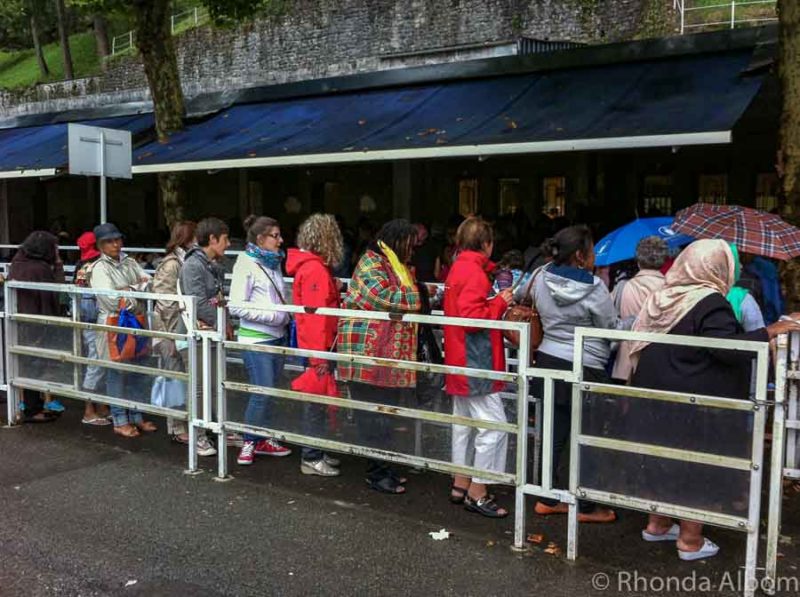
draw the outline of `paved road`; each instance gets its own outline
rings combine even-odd
[[[241,595],[526,595],[677,594],[662,588],[659,579],[670,575],[684,582],[682,594],[697,594],[688,583],[694,575],[697,585],[706,577],[724,589],[713,594],[739,595],[725,579],[735,579],[744,556],[744,538],[736,533],[713,529],[708,534],[722,546],[722,555],[706,563],[680,563],[669,545],[645,545],[637,537],[644,515],[622,511],[618,524],[582,528],[580,559],[575,563],[543,551],[549,540],[564,548],[566,521],[529,518],[528,532],[543,533],[545,541],[523,556],[510,551],[512,522],[484,520],[446,502],[448,479],[438,474],[411,475],[408,496],[384,496],[368,490],[363,480],[363,460],[345,457],[342,477],[329,480],[299,475],[297,455],[285,459],[259,460],[247,470],[233,464],[234,480],[224,483],[214,482],[210,458],[201,461],[210,470],[196,477],[182,474],[185,452],[160,434],[131,442],[114,437],[109,428],[87,428],[79,423],[80,404],[65,400],[70,410],[58,423],[0,430],[0,596],[78,595],[196,596]],[[785,533],[800,541],[800,497],[787,500]],[[782,571],[786,576],[800,575],[797,546],[783,545]],[[450,540],[435,542],[427,534],[444,527],[454,533]],[[612,584],[605,592],[592,587],[605,578]],[[510,505],[512,496],[501,494],[501,500]]]

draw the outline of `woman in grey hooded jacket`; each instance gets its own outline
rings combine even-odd
[[[544,336],[537,353],[536,367],[564,370],[572,370],[576,327],[591,327],[605,329],[622,327],[608,289],[601,279],[593,275],[594,263],[594,244],[590,230],[585,226],[573,226],[562,230],[556,236],[545,243],[543,249],[553,260],[538,271],[531,290],[531,298],[541,318]],[[569,440],[571,421],[571,386],[565,382],[556,382],[554,391],[552,465],[554,486],[559,486],[556,472]],[[584,340],[583,351],[584,379],[593,382],[608,382],[609,378],[606,372],[611,350],[609,342],[594,337]],[[616,517],[612,510],[597,507],[591,502],[580,502],[579,520],[583,522],[613,522]],[[540,499],[535,508],[536,513],[543,515],[566,513],[568,505],[554,500]],[[541,396],[541,381],[538,390]]]

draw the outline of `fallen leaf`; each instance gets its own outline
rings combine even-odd
[[[544,535],[542,534],[529,534],[527,537],[527,541],[531,543],[538,544],[542,543],[544,539]]]
[[[549,554],[552,555],[556,555],[556,556],[561,554],[561,549],[553,542],[548,543],[548,547],[544,549],[544,552]]]
[[[125,585],[126,588],[137,584],[138,581],[134,579],[130,580],[128,580]]]
[[[486,542],[486,546],[488,547],[492,547],[495,546],[496,542],[492,540],[490,540]]]
[[[438,541],[445,540],[450,538],[450,533],[445,529],[443,528],[439,530],[441,531],[431,532],[428,533],[434,541]]]

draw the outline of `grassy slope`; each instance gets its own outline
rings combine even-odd
[[[46,61],[50,70],[50,76],[44,80],[40,75],[35,55],[32,49],[13,52],[6,52],[0,51],[0,88],[11,89],[30,86],[38,82],[62,80],[64,78],[62,57],[58,43],[45,45],[44,50]],[[101,70],[99,60],[97,56],[94,35],[90,33],[83,33],[70,36],[70,43],[75,77],[81,77],[97,73]]]

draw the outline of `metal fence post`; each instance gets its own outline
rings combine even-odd
[[[216,371],[216,381],[214,389],[217,404],[216,421],[218,428],[218,471],[217,480],[224,480],[230,478],[228,474],[227,441],[225,425],[227,418],[227,398],[224,383],[226,376],[225,348],[227,324],[225,307],[219,306],[217,310],[217,332],[219,336],[217,343],[216,360],[213,364]]]
[[[70,295],[72,321],[76,322],[80,322],[80,305],[81,295],[72,292]],[[83,356],[82,345],[82,331],[76,327],[73,330],[73,356],[78,357]],[[81,390],[81,366],[76,363],[73,366],[73,385],[75,390]]]
[[[17,323],[9,316],[16,313],[16,290],[6,284],[4,289],[5,299],[6,320],[5,325],[5,361],[7,392],[7,423],[9,426],[16,425],[19,400],[19,390],[13,386],[17,374],[16,361],[16,357],[12,355],[10,348],[16,345],[18,333]]]
[[[570,450],[569,489],[575,499],[569,504],[568,517],[567,559],[573,560],[577,559],[578,545],[578,515],[579,503],[577,498],[580,475],[580,452],[579,437],[581,433],[582,419],[582,396],[581,383],[583,379],[583,349],[584,337],[582,329],[576,329],[574,344],[573,368],[574,378],[572,390]]]
[[[188,377],[186,402],[189,444],[188,451],[188,466],[187,473],[194,474],[199,472],[198,467],[197,440],[198,435],[196,424],[199,414],[198,388],[199,384],[198,375],[198,350],[196,330],[196,296],[185,297],[184,306],[186,310],[187,332],[187,355],[188,359],[187,366]]]
[[[764,440],[766,417],[766,400],[768,380],[769,348],[766,344],[761,351],[757,353],[756,390],[756,403],[753,407],[755,414],[753,422],[751,472],[751,479],[749,503],[746,556],[745,567],[745,582],[744,593],[745,597],[753,597],[757,583],[756,573],[760,527],[760,514]]]
[[[523,489],[527,479],[528,447],[528,414],[529,410],[528,395],[528,371],[530,360],[530,325],[525,325],[520,329],[517,370],[517,428],[516,455],[515,520],[514,549],[523,549],[525,544],[525,494]]]
[[[785,430],[786,413],[785,408],[785,398],[787,379],[788,339],[786,335],[781,335],[777,341],[777,354],[775,368],[775,400],[774,404],[769,491],[765,576],[763,590],[769,594],[774,594],[777,578],[777,560],[779,536],[781,524],[783,485]]]
[[[731,0],[731,11],[730,28],[733,29],[735,28],[735,10],[736,4],[735,0]]]

